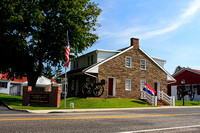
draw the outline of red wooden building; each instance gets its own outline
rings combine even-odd
[[[172,75],[176,80],[177,81],[173,83],[169,83],[168,86],[168,95],[175,96],[177,100],[177,89],[181,88],[182,86],[183,88],[183,84],[181,84],[181,80],[183,80],[184,78],[185,82],[184,85],[186,89],[192,89],[192,87],[195,91],[194,99],[192,100],[196,101],[200,101],[200,70],[197,70],[188,68],[184,68]],[[189,100],[187,95],[186,97],[185,95],[185,100]]]

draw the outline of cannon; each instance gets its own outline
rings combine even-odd
[[[189,97],[190,102],[191,101],[195,98],[194,97],[195,92],[193,88],[192,89],[188,89],[180,88],[181,89],[177,89],[177,96],[178,100],[182,100],[180,99],[184,98],[185,95],[188,95]]]

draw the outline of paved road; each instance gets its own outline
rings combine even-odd
[[[22,112],[21,114],[0,114],[0,126],[1,132],[51,132],[49,133],[58,132],[71,132],[75,133],[90,132],[88,133],[103,132],[152,132],[150,133],[156,132],[160,133],[167,132],[165,133],[172,132],[192,132],[197,133],[200,129],[200,108],[193,108],[191,109],[164,109],[142,110],[130,110],[116,111],[104,112],[100,112],[68,113],[62,113],[40,114],[36,114],[26,113]]]

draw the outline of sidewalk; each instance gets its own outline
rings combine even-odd
[[[49,110],[27,110],[27,112],[34,113],[73,113],[88,112],[99,112],[114,111],[132,110],[145,110],[152,109],[150,110],[155,109],[153,110],[158,109],[173,109],[188,108],[200,108],[200,106],[162,106],[160,107],[148,107],[132,108],[110,108],[94,109],[65,109]]]

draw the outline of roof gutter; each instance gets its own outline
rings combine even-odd
[[[92,77],[96,78],[96,83],[98,81],[98,77],[93,75],[86,72],[83,73],[85,74]]]

